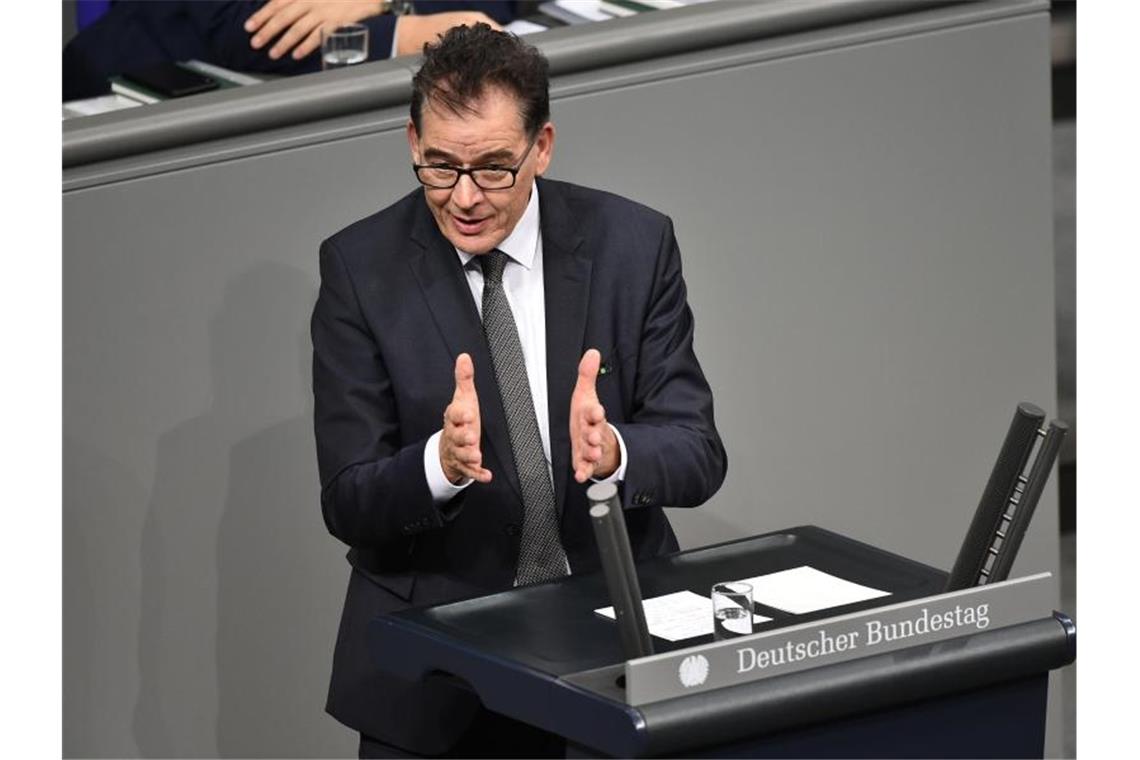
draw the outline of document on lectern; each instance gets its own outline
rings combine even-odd
[[[795,614],[803,614],[882,597],[889,596],[890,592],[858,584],[829,574],[809,566],[801,566],[796,568],[740,580],[753,586],[753,602]]]
[[[645,600],[643,604],[647,625],[651,635],[673,642],[714,634],[711,599],[687,590]],[[611,619],[616,619],[613,606],[594,610],[598,614]],[[758,624],[770,621],[772,619],[761,615],[753,614],[753,623]]]

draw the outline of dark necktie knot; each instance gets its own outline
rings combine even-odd
[[[501,284],[503,273],[508,259],[508,255],[497,249],[495,249],[480,257],[479,256],[485,281],[492,284]]]

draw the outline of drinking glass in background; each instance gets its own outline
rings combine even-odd
[[[369,35],[368,27],[362,24],[350,24],[344,26],[325,28],[321,30],[322,69],[326,70],[342,68],[366,61],[368,57]]]
[[[750,635],[753,631],[753,609],[752,588],[750,584],[739,582],[716,583],[711,590],[714,621],[714,639],[721,640]]]

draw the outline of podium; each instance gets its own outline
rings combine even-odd
[[[369,648],[380,666],[406,678],[456,678],[477,694],[487,708],[567,738],[567,756],[802,757],[1042,757],[1044,750],[1048,672],[1075,660],[1076,628],[1064,614],[1042,610],[1041,619],[969,633],[931,644],[921,644],[710,690],[629,704],[623,682],[625,663],[615,625],[592,611],[610,604],[603,575],[599,571],[436,607],[414,608],[376,618],[369,627]],[[850,581],[890,592],[890,596],[800,615],[757,604],[757,611],[773,619],[756,627],[758,634],[942,594],[947,573],[814,526],[800,527],[669,555],[638,564],[637,570],[645,599],[687,589],[706,597],[713,582],[756,576],[806,565]],[[654,638],[655,653],[677,652],[712,642],[712,635],[677,643]]]

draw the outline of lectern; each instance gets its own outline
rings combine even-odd
[[[1075,660],[1075,629],[1070,619],[1047,608],[1014,623],[945,634],[937,643],[899,644],[889,651],[868,646],[858,656],[747,681],[686,693],[675,684],[656,693],[644,680],[636,691],[622,677],[639,667],[712,654],[712,635],[674,643],[654,637],[654,656],[626,664],[614,623],[593,613],[610,602],[601,572],[574,576],[493,595],[427,608],[415,608],[377,618],[371,623],[369,644],[374,657],[384,668],[410,679],[444,676],[466,683],[489,709],[565,736],[570,756],[801,757],[1035,757],[1043,756],[1048,672]],[[813,625],[856,625],[881,610],[917,611],[944,602],[945,572],[811,525],[664,556],[637,565],[642,591],[646,599],[686,589],[705,596],[713,582],[762,575],[805,565],[849,581],[889,592],[888,596],[800,615],[761,605],[755,611],[773,619],[758,626],[750,640],[775,641],[811,630]],[[997,586],[954,593],[999,593]]]

